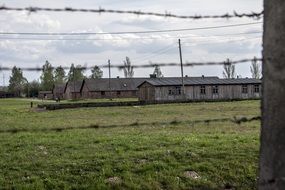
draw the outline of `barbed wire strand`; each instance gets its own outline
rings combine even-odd
[[[259,19],[263,16],[264,12],[264,11],[259,12],[243,13],[239,13],[235,11],[232,12],[234,13],[227,13],[220,15],[179,15],[173,14],[169,11],[165,11],[165,13],[147,12],[142,11],[138,10],[139,11],[129,10],[123,10],[105,9],[100,7],[97,9],[71,8],[73,7],[58,8],[54,8],[34,7],[26,7],[22,8],[16,7],[7,7],[3,4],[0,8],[0,11],[27,11],[31,13],[34,13],[42,11],[51,12],[69,12],[73,13],[75,12],[92,13],[96,13],[100,14],[104,13],[119,14],[131,14],[140,16],[141,15],[146,15],[150,16],[163,17],[167,18],[167,17],[183,19],[195,19],[193,20],[201,19],[205,19],[214,18],[212,19],[223,18],[229,19],[232,18],[241,18],[245,17],[250,18]]]
[[[126,124],[121,124],[101,125],[97,124],[85,126],[69,127],[64,127],[46,128],[26,129],[22,128],[2,129],[1,128],[0,133],[10,133],[31,132],[43,132],[52,131],[59,132],[71,130],[94,129],[110,128],[123,127],[134,127],[139,126],[160,125],[169,125],[188,124],[193,125],[197,124],[202,123],[208,124],[216,122],[231,122],[239,125],[243,123],[249,122],[256,121],[260,120],[262,118],[259,116],[253,116],[255,117],[246,118],[248,117],[243,117],[237,118],[239,117],[227,118],[206,119],[200,120],[196,120],[180,121],[176,120],[163,122],[137,122]]]
[[[183,63],[184,68],[185,67],[200,66],[205,66],[224,65],[237,64],[249,62],[259,62],[263,61],[263,59],[254,57],[253,59],[239,59],[241,60],[232,61],[229,59],[225,60],[227,61],[213,62],[189,62]],[[181,64],[179,63],[165,63],[151,62],[148,64],[134,65],[131,67],[136,68],[152,68],[157,66],[162,67],[170,67],[179,66],[180,68]],[[16,67],[19,69],[23,71],[41,71],[44,69],[41,67],[28,67],[24,68]],[[115,68],[122,69],[126,66],[122,65],[97,65],[98,67],[103,68]],[[0,66],[0,71],[9,71],[13,69],[12,67],[4,67]],[[88,70],[94,68],[94,66],[87,67],[81,66],[83,67],[78,67],[74,69]],[[70,67],[58,66],[66,70],[70,69]],[[51,69],[54,69],[58,67],[56,67],[51,67]]]

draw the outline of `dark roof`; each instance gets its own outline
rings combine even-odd
[[[138,86],[144,82],[145,81],[154,81],[158,80],[177,81],[182,80],[178,77],[167,77],[163,78],[116,78],[111,78],[110,81],[111,90],[116,91],[136,90],[137,90]],[[91,91],[108,91],[109,89],[109,79],[107,78],[103,78],[99,79],[85,79],[84,82],[84,86],[86,83],[86,85],[90,92]],[[218,79],[218,77],[206,77],[204,78],[214,79]],[[191,78],[195,79],[198,78],[202,78],[200,77],[191,77]],[[188,78],[190,78],[189,77],[185,77]]]
[[[63,95],[65,88],[66,84],[55,84],[53,89],[53,93],[62,93]]]
[[[232,84],[230,85],[241,84],[260,84],[262,80],[249,78],[227,79],[219,79],[217,76],[216,78],[210,77],[188,77],[184,78],[184,85],[227,85]],[[146,80],[138,86],[138,87],[142,85],[142,84],[146,82],[154,86],[181,86],[181,78],[175,78],[177,79],[171,78],[158,78],[156,79]]]
[[[147,79],[149,78],[111,78],[110,80],[110,84],[111,90],[122,91],[124,91],[137,90],[137,86]],[[86,79],[85,78],[84,83],[90,91],[108,91],[109,89],[109,79],[105,78],[100,78],[102,79]]]
[[[80,92],[82,84],[83,84],[83,80],[81,81],[71,81],[67,82],[65,87],[64,92],[66,91],[66,88],[70,88],[70,91],[71,93],[76,92],[76,93]]]

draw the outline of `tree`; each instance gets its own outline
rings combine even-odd
[[[42,75],[40,76],[41,82],[41,86],[42,90],[51,90],[53,88],[54,80],[53,69],[51,64],[50,64],[47,60],[43,66]]]
[[[99,67],[95,65],[92,69],[91,72],[92,73],[90,77],[90,78],[94,78],[92,79],[97,78],[102,78],[103,74],[103,72]]]
[[[259,79],[260,79],[261,75],[261,68],[259,64],[257,62],[255,58],[252,62],[252,64],[250,68],[252,76],[252,78]]]
[[[157,78],[162,78],[163,76],[163,74],[162,73],[159,65],[155,65],[155,68],[153,74],[156,75]]]
[[[223,74],[224,78],[230,79],[231,78],[235,78],[236,76],[235,69],[235,65],[232,64],[229,59],[228,59],[226,63],[224,65],[224,69]]]
[[[17,96],[20,96],[22,93],[24,89],[25,84],[27,80],[27,79],[23,77],[23,74],[20,68],[17,68],[15,65],[12,70],[12,75],[10,76],[9,83],[9,88],[8,86],[9,91],[13,93]]]
[[[31,82],[30,83],[25,85],[25,91],[27,95],[27,97],[37,97],[38,95],[39,90],[40,92],[40,83],[37,81],[35,80]]]
[[[75,67],[73,63],[72,64],[69,71],[68,76],[68,80],[71,81],[76,81],[83,80],[85,78],[83,73],[84,71],[84,69],[80,66],[82,65],[78,65]]]
[[[132,78],[134,75],[133,66],[131,66],[131,63],[129,57],[126,57],[126,60],[124,62],[124,67],[122,69],[124,70],[124,74],[125,78]]]
[[[65,72],[65,70],[60,66],[56,68],[54,72],[54,83],[57,84],[61,84],[65,83],[66,79]]]

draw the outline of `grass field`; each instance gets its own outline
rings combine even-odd
[[[231,187],[235,189],[256,189],[259,146],[259,138],[260,122],[256,121],[239,124],[228,122],[218,122],[194,124],[190,122],[196,120],[240,117],[244,116],[248,117],[260,115],[260,101],[251,101],[154,105],[137,107],[86,108],[52,111],[44,111],[30,110],[29,100],[14,99],[0,100],[0,149],[0,189],[225,189],[225,187]],[[10,133],[2,132],[9,129],[25,129],[27,132]],[[200,176],[195,179],[189,175],[190,171],[194,171]],[[85,129],[78,129],[78,127],[93,126],[110,126]],[[57,128],[69,128],[69,130],[52,131]],[[183,123],[173,121],[185,121]]]

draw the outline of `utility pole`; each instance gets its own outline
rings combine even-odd
[[[27,98],[31,97],[30,96],[29,87],[29,83],[27,79],[24,80],[26,80],[27,90]]]
[[[109,92],[110,100],[112,100],[111,95],[111,63],[109,58],[108,62],[109,76]]]
[[[28,81],[27,80],[27,84],[28,96],[26,97],[30,98],[30,86]]]
[[[3,87],[5,87],[5,75],[3,71]]]
[[[281,190],[285,189],[285,116],[285,90],[284,86],[285,82],[285,37],[284,39],[285,31],[285,16],[284,18],[285,7],[284,0],[264,0],[264,23],[263,46],[263,66],[262,73],[263,71],[262,86],[262,107],[261,136],[260,160],[259,163],[259,173],[258,190]]]
[[[180,61],[181,71],[181,75],[182,89],[182,95],[184,99],[185,97],[185,90],[184,81],[183,66],[182,54],[181,45],[181,41],[182,40],[178,39],[179,49]]]
[[[74,96],[74,99],[76,99],[75,86],[75,67],[73,67],[73,81],[74,93],[73,92]]]

